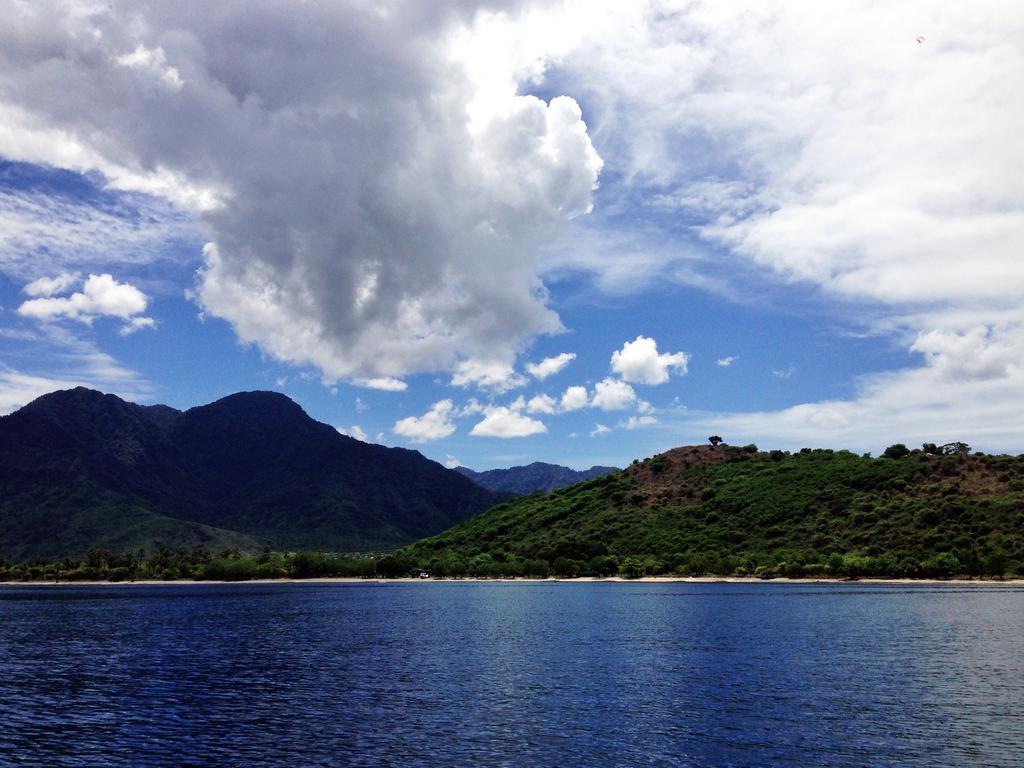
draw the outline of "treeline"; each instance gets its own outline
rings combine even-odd
[[[204,547],[171,549],[164,544],[156,543],[148,554],[144,549],[118,554],[102,548],[91,548],[84,557],[67,557],[53,561],[33,560],[15,564],[0,559],[0,581],[79,581],[194,580],[240,581],[260,579],[340,577],[363,578],[389,578],[410,575],[414,566],[410,561],[385,554],[348,554],[313,552],[282,553],[265,550],[256,556],[231,548],[213,554]]]
[[[939,579],[956,577],[1002,579],[1022,576],[1017,566],[1001,554],[982,556],[972,550],[923,556],[919,553],[866,555],[833,553],[825,556],[799,551],[756,556],[719,555],[715,553],[684,553],[666,556],[647,555],[576,557],[561,555],[524,559],[498,551],[466,558],[450,554],[425,560],[394,554],[351,555],[315,552],[278,553],[266,551],[255,556],[232,549],[213,554],[203,548],[171,550],[158,546],[149,556],[142,552],[118,554],[102,549],[91,549],[84,558],[67,557],[57,561],[32,561],[15,564],[0,560],[0,581],[49,581],[56,582],[99,581],[122,582],[149,580],[243,581],[264,579],[353,578],[402,578],[426,575],[435,578],[545,578],[677,576],[730,576],[763,578],[910,578]]]
[[[203,548],[171,550],[158,546],[149,556],[142,552],[119,554],[95,548],[82,558],[67,557],[57,561],[32,561],[15,564],[0,560],[0,581],[47,581],[56,582],[99,581],[122,582],[149,580],[243,581],[264,579],[353,578],[394,578],[415,577],[425,573],[434,578],[544,578],[678,576],[750,576],[760,578],[947,578],[958,577],[998,579],[1021,576],[1003,555],[982,557],[970,550],[954,553],[940,553],[925,557],[915,554],[869,556],[834,553],[824,557],[804,552],[778,553],[769,557],[736,556],[711,553],[685,553],[661,557],[653,555],[598,555],[588,559],[560,555],[523,559],[498,551],[465,558],[452,554],[423,561],[395,554],[359,555],[313,552],[279,553],[266,551],[255,556],[232,549],[213,554]]]
[[[971,549],[956,553],[887,553],[875,556],[852,553],[833,553],[826,555],[799,551],[752,555],[719,555],[715,553],[683,553],[665,556],[649,555],[599,555],[586,559],[564,556],[523,559],[498,552],[479,554],[470,558],[448,555],[422,561],[411,560],[415,570],[422,570],[439,577],[509,577],[560,578],[620,576],[626,578],[649,576],[726,576],[770,578],[907,578],[938,579],[955,577],[1000,579],[1019,576],[1016,563],[1010,563],[1004,554],[982,556]]]

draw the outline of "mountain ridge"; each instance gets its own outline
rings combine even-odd
[[[478,484],[496,493],[522,495],[539,491],[548,492],[609,473],[618,468],[595,465],[586,470],[575,470],[559,465],[539,461],[525,465],[494,469],[479,472],[466,467],[456,467],[455,471],[468,477]]]
[[[415,451],[363,443],[309,417],[297,403],[277,392],[241,392],[183,411],[164,406],[140,406],[111,395],[80,387],[46,394],[0,420],[0,554],[9,557],[49,557],[80,553],[92,545],[118,549],[148,545],[157,538],[181,546],[338,550],[388,549],[442,530],[494,504],[495,495]]]

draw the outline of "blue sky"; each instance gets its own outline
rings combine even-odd
[[[771,15],[745,3],[519,4],[418,13],[396,2],[393,15],[334,9],[224,3],[214,18],[204,7],[113,4],[104,11],[59,1],[44,9],[21,9],[0,46],[0,268],[0,412],[9,412],[45,391],[80,384],[182,409],[250,388],[282,391],[316,417],[362,439],[416,448],[437,461],[483,469],[542,460],[576,466],[619,464],[716,433],[732,442],[774,447],[827,446],[877,452],[893,442],[964,440],[991,451],[1023,452],[1024,338],[1024,183],[1019,172],[1024,146],[1008,125],[1023,116],[1024,32],[1008,13],[966,14],[953,4],[915,3],[887,11],[850,1],[823,15],[812,3],[784,3]],[[556,372],[542,378],[529,370],[546,359]]]

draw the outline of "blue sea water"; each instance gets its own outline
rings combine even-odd
[[[1024,590],[1008,586],[595,583],[491,583],[487,582],[23,587],[0,588],[0,764],[51,766],[897,766],[1024,766]]]

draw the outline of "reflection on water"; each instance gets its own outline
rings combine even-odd
[[[665,766],[1024,765],[1024,590],[1000,587],[727,584],[369,583],[318,584],[0,588],[0,764],[48,765]]]

